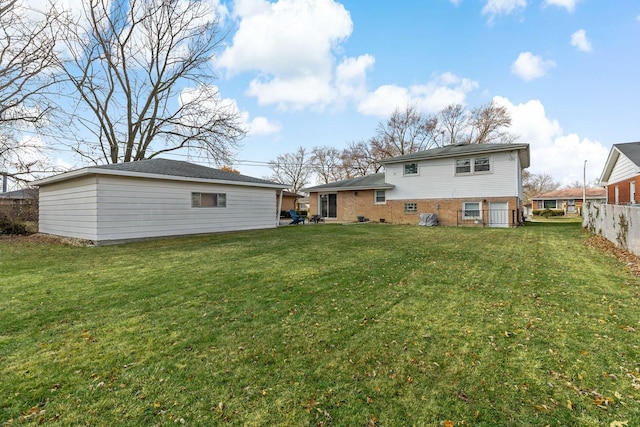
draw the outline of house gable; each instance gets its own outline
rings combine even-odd
[[[612,146],[599,181],[602,185],[606,185],[630,179],[640,174],[640,142],[632,142],[634,143],[615,144]]]

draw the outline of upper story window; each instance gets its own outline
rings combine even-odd
[[[490,171],[490,161],[489,157],[480,157],[474,159],[474,172]]]
[[[384,204],[386,201],[386,195],[385,190],[376,190],[375,193],[375,203],[378,204]]]
[[[226,193],[197,193],[193,192],[195,193],[191,193],[192,199],[191,207],[226,207]]]
[[[416,163],[406,163],[408,164],[404,164],[404,175],[417,175],[418,173],[418,164]]]
[[[456,162],[456,174],[469,173],[471,172],[471,164],[470,159],[466,158],[468,159],[457,159]]]
[[[477,157],[473,158],[455,159],[455,174],[468,174],[484,172],[490,172],[491,168],[490,157]]]

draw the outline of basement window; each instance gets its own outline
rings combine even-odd
[[[226,207],[226,193],[197,193],[193,192],[195,193],[191,193],[191,206],[194,208],[224,207]]]
[[[463,216],[462,214],[463,219],[481,219],[480,202],[464,202],[463,205]]]
[[[404,206],[404,213],[407,214],[413,214],[417,213],[417,203],[405,203]]]

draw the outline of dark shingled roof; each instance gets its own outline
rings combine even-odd
[[[525,168],[529,166],[529,157],[528,152],[529,148],[529,144],[470,144],[458,145],[454,144],[422,151],[406,155],[380,160],[380,164],[401,163],[399,162],[426,160],[430,159],[456,157],[456,156],[480,154],[505,151],[522,150],[526,152],[526,156],[521,157],[522,167]]]
[[[188,178],[218,181],[225,181],[243,184],[255,184],[259,186],[270,186],[284,189],[286,186],[270,181],[199,165],[184,161],[157,158],[138,161],[92,166],[57,175],[35,182],[37,186],[85,175],[103,173],[108,174],[115,173],[119,175],[125,175],[136,176],[147,175]]]
[[[632,142],[630,143],[622,143],[612,145],[616,148],[638,166],[640,166],[640,142]]]
[[[141,173],[204,179],[232,181],[252,183],[275,184],[274,182],[222,170],[199,165],[184,161],[157,158],[132,162],[109,164],[92,167],[94,169],[114,170]]]
[[[327,191],[332,190],[337,191],[375,189],[389,189],[394,188],[394,186],[385,182],[385,174],[383,173],[374,174],[340,181],[316,186],[303,188],[302,191],[309,192]]]

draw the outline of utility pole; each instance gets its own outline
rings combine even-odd
[[[587,160],[584,160],[583,171],[583,201],[581,211],[584,217],[584,209],[586,206],[586,168]]]

